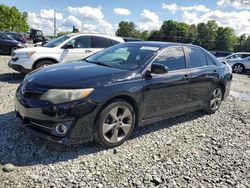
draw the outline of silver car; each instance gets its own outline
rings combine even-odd
[[[233,60],[240,60],[250,56],[250,52],[236,52],[238,53],[234,53],[225,57],[220,57],[216,59],[220,60],[218,61],[225,62]]]
[[[242,73],[247,70],[250,70],[250,56],[243,59],[235,60],[228,60],[227,62],[232,68],[233,72],[238,73]]]

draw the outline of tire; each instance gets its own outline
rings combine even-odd
[[[221,103],[223,99],[223,91],[221,87],[219,86],[218,86],[214,88],[211,93],[209,97],[209,99],[207,103],[207,108],[206,106],[205,111],[209,114],[213,114],[218,110],[219,110]]]
[[[132,106],[127,102],[123,100],[115,100],[110,103],[103,109],[102,109],[97,118],[98,118],[95,125],[94,140],[99,144],[105,147],[115,147],[120,145],[124,143],[131,134],[134,128],[136,120],[135,118],[136,118],[135,112]]]
[[[245,70],[245,69],[244,65],[240,64],[236,64],[234,65],[233,65],[232,69],[234,73],[238,73],[239,74],[244,72]]]
[[[37,69],[45,67],[53,64],[53,62],[48,60],[41,60],[43,61],[39,61],[34,67],[34,69]]]

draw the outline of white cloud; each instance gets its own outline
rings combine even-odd
[[[52,20],[50,19],[46,19],[42,18],[39,14],[33,13],[28,13],[28,22],[31,28],[38,29],[42,30],[44,34],[48,35],[52,35],[53,33],[54,24]]]
[[[104,17],[104,16],[101,10],[101,7],[94,8],[92,7],[87,6],[79,7],[73,7],[69,6],[68,8],[67,6],[67,9],[71,14],[80,15],[86,19],[94,21],[103,19]]]
[[[44,9],[40,10],[40,15],[42,18],[49,19],[54,19],[54,10],[52,9]],[[56,12],[56,19],[63,19],[63,14],[59,12]]]
[[[159,17],[156,13],[146,9],[144,9],[141,14],[142,21],[141,22],[137,24],[139,29],[139,30],[143,31],[144,30],[150,30],[148,31],[154,30],[158,30],[161,26],[162,23],[161,22],[159,19]]]
[[[184,21],[189,24],[196,24],[202,22],[206,22],[210,20],[215,20],[218,24],[219,25],[225,27],[231,27],[235,29],[237,35],[240,35],[244,33],[250,35],[250,11],[240,11],[224,12],[220,10],[214,10],[216,11],[211,11],[202,15],[198,16],[198,14],[196,13],[192,13],[185,11],[182,16]]]
[[[71,15],[69,16],[63,21],[62,26],[66,27],[67,28],[72,28],[72,30],[74,25],[76,28],[80,28],[82,27],[82,23],[79,19],[74,16]]]
[[[114,8],[113,11],[116,15],[122,16],[126,16],[131,14],[131,13],[128,9],[122,8]]]
[[[169,4],[163,3],[162,6],[163,10],[164,9],[170,10],[172,13],[176,13],[175,12],[180,10],[181,11],[191,11],[206,12],[210,11],[210,9],[203,5],[186,6],[180,6],[174,3],[173,4]]]
[[[223,7],[230,6],[237,9],[250,9],[250,1],[248,0],[217,0],[217,4],[219,7]]]

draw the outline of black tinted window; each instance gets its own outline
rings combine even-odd
[[[204,54],[200,49],[187,47],[186,50],[189,56],[190,61],[191,65],[191,68],[193,68],[207,66],[206,59],[206,58]]]
[[[250,54],[242,54],[241,57],[244,58],[245,58],[250,56]]]
[[[181,47],[169,47],[171,48],[167,48],[155,61],[157,63],[165,65],[167,68],[168,66],[169,71],[184,69],[186,68],[185,62],[185,58],[183,50]]]
[[[215,64],[211,58],[207,55],[206,54],[207,64],[209,66],[215,65]]]
[[[71,41],[74,48],[91,48],[91,37],[89,36],[80,36],[82,37],[78,37],[74,39]]]
[[[92,45],[93,43],[93,48],[107,48],[113,45],[111,40],[103,37],[92,37],[92,43],[93,41]]]

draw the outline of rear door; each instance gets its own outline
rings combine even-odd
[[[185,52],[188,58],[188,65],[190,69],[191,76],[190,83],[190,90],[188,98],[187,105],[189,107],[198,107],[204,105],[210,94],[217,80],[219,80],[219,72],[218,68],[211,58],[204,52],[200,48],[194,47],[185,47]]]

